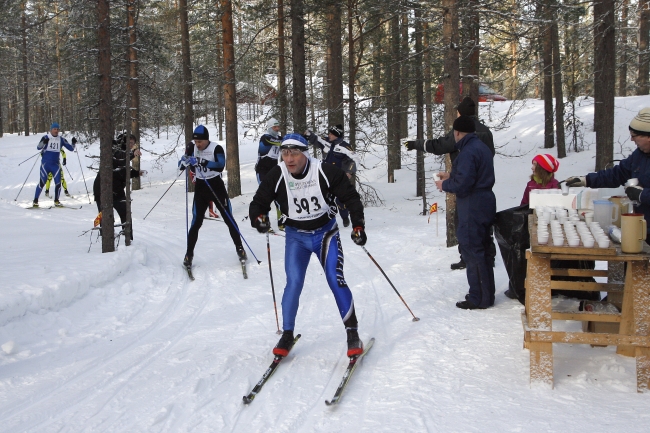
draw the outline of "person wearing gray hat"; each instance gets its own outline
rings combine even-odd
[[[650,244],[650,106],[640,110],[630,123],[629,127],[630,137],[637,147],[628,157],[620,161],[619,165],[582,176],[572,176],[564,180],[569,187],[614,188],[624,185],[631,179],[638,179],[638,185],[626,187],[625,192],[630,199],[638,203],[634,208],[635,212],[643,214],[649,229],[645,242]]]

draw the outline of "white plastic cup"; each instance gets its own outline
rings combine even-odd
[[[590,238],[583,238],[582,241],[583,245],[587,248],[591,248],[595,246],[594,245],[595,241],[593,237],[588,237]]]
[[[580,245],[580,241],[579,238],[569,238],[568,240],[567,238],[568,245],[571,247],[577,247]]]
[[[562,237],[555,237],[554,236],[553,241],[554,246],[563,246],[564,244],[564,238]]]
[[[585,212],[585,221],[588,225],[589,224],[593,222],[593,218],[594,214],[593,212]]]
[[[540,244],[544,245],[548,243],[549,237],[548,233],[544,234],[538,234],[538,244]]]
[[[598,241],[598,246],[601,248],[608,248],[610,243],[610,240],[607,238],[599,238]]]

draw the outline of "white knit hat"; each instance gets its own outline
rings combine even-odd
[[[638,114],[634,117],[629,126],[630,131],[634,132],[638,135],[643,135],[650,136],[650,107],[647,107],[640,110]]]

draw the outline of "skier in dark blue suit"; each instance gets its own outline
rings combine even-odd
[[[268,232],[270,228],[267,214],[273,201],[279,203],[283,216],[286,234],[285,255],[285,269],[287,281],[282,300],[283,335],[273,351],[274,355],[287,356],[294,340],[295,321],[306,272],[312,253],[318,256],[347,332],[348,356],[356,356],[362,353],[363,347],[357,331],[358,324],[352,294],[343,275],[343,254],[336,218],[337,208],[335,202],[337,198],[349,209],[354,227],[352,238],[357,245],[364,245],[366,241],[363,207],[359,195],[349,181],[344,172],[333,165],[327,165],[309,156],[307,142],[301,134],[291,133],[284,138],[281,148],[282,162],[271,170],[261,183],[249,207],[249,214],[252,226],[262,233]]]
[[[325,157],[322,164],[332,164],[344,171],[350,180],[357,170],[356,155],[349,143],[343,139],[344,131],[342,125],[336,125],[330,127],[328,131],[328,139],[322,138],[308,130],[304,133],[310,144],[318,147],[321,151],[325,153]],[[348,227],[350,223],[349,216],[349,211],[341,202],[337,200],[337,205],[342,218],[344,227]]]
[[[490,229],[496,214],[496,200],[492,188],[495,182],[493,159],[490,149],[474,134],[475,128],[473,120],[468,116],[460,116],[455,120],[453,125],[456,148],[459,152],[452,165],[451,173],[439,173],[440,180],[435,183],[439,190],[456,194],[458,221],[457,234],[462,256],[467,265],[466,270],[470,290],[465,300],[456,304],[459,309],[484,309],[493,305],[495,296],[495,284],[491,257],[489,253],[489,246],[491,242]]]
[[[178,164],[180,170],[184,170],[188,167],[195,174],[196,184],[192,209],[192,220],[188,234],[186,254],[183,263],[185,267],[191,268],[195,247],[198,240],[198,234],[204,220],[205,214],[210,202],[215,202],[228,228],[240,260],[246,260],[247,258],[232,211],[231,204],[222,177],[226,161],[223,147],[215,142],[210,141],[208,130],[202,125],[198,125],[193,132],[193,142],[187,143],[185,152]]]
[[[55,206],[61,206],[59,199],[61,188],[61,175],[60,156],[61,148],[64,147],[71,151],[75,151],[76,138],[72,138],[72,144],[68,143],[63,137],[59,135],[59,124],[53,121],[49,133],[43,136],[37,146],[37,150],[41,151],[42,159],[40,171],[40,181],[36,188],[33,206],[38,207],[38,201],[43,188],[48,180],[48,174],[51,173],[55,183]]]

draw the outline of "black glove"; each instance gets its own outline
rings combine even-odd
[[[62,165],[64,165],[65,166],[67,161],[66,160],[65,156],[62,161]]]
[[[267,233],[270,229],[270,222],[267,216],[265,215],[259,215],[253,222],[253,227],[255,227],[259,233]]]
[[[351,238],[355,244],[362,246],[366,244],[367,238],[367,236],[365,232],[363,227],[355,227],[352,232],[351,234]]]
[[[585,187],[587,186],[586,181],[586,177],[584,176],[574,176],[567,178],[564,182],[567,186],[572,187]]]
[[[72,144],[75,145],[76,145],[77,141],[76,137],[73,137],[71,141]]]
[[[630,199],[631,200],[635,201],[640,202],[640,197],[644,188],[637,186],[630,186],[625,189],[625,193]]]
[[[198,165],[202,166],[205,169],[207,169],[207,166],[210,161],[206,159],[201,158],[197,158],[198,162]]]
[[[414,150],[422,150],[417,148],[417,141],[406,141],[404,145],[409,151]]]

